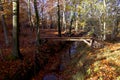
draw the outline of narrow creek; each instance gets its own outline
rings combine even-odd
[[[59,69],[56,73],[52,72],[48,73],[50,74],[45,74],[43,78],[43,80],[64,80],[64,78],[59,74],[57,73],[61,73],[62,75],[62,71],[65,71],[67,66],[68,64],[69,66],[69,62],[70,63],[72,59],[75,54],[79,53],[79,49],[80,43],[78,42],[73,42],[71,46],[65,51],[62,51],[62,55],[60,56],[60,60]],[[81,78],[77,80],[84,80],[84,75],[83,71],[84,71],[81,67],[81,71],[79,73],[81,77],[79,77]],[[57,74],[59,75],[56,75]]]

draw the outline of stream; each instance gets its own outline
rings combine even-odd
[[[78,48],[80,47],[77,47],[81,44],[79,42],[76,42],[72,43],[72,44],[61,56],[61,62],[59,66],[59,72],[58,73],[63,71],[64,69],[65,71],[66,66],[70,63],[73,56],[77,53],[78,53]],[[65,80],[61,78],[63,77],[61,76],[57,76],[53,73],[55,72],[51,73],[46,75],[44,75],[43,80]],[[79,73],[81,77],[79,80],[84,80],[84,74],[82,74],[82,71]]]

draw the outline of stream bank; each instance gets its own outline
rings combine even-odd
[[[66,69],[63,71],[61,75],[63,78],[62,80],[85,80],[86,72],[85,68],[86,70],[87,66],[86,68],[86,62],[89,62],[87,61],[88,59],[88,55],[91,49],[90,50],[90,46],[89,48],[85,43],[81,42],[76,42],[71,46],[70,50],[71,48],[71,51],[69,51],[70,55],[70,60],[68,64],[67,66],[66,64]]]
[[[57,42],[49,41],[43,45],[40,46],[41,51],[42,49],[45,51],[43,53],[42,51],[40,53],[43,55],[37,54],[36,53],[36,48],[34,46],[27,47],[27,51],[26,48],[20,49],[23,51],[20,51],[24,53],[22,53],[24,57],[24,59],[22,60],[12,60],[12,57],[5,57],[5,59],[4,63],[8,65],[6,66],[2,65],[2,67],[0,67],[1,71],[0,69],[0,73],[2,77],[2,79],[0,76],[0,80],[31,80],[32,78],[33,77],[38,74],[39,71],[43,69],[45,65],[49,63],[48,61],[50,56],[51,57],[55,55],[54,53],[56,52],[57,53],[61,50],[62,50],[63,47],[67,45],[66,44],[65,42]],[[4,71],[6,67],[8,67],[7,70],[8,71]],[[1,73],[5,72],[4,73],[4,74]],[[60,46],[61,44],[61,48]],[[30,48],[32,47],[32,49]]]
[[[71,44],[69,44],[64,48],[60,51],[56,53],[55,54],[55,55],[49,58],[48,63],[48,64],[38,73],[39,74],[32,79],[39,80],[84,80],[86,72],[85,69],[85,63],[86,63],[88,59],[86,59],[88,54],[90,50],[90,48],[85,44],[81,42],[74,42]]]

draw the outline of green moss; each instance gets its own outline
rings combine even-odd
[[[87,70],[87,74],[90,75],[92,71],[90,68]]]
[[[78,72],[74,75],[73,76],[73,80],[84,80],[84,74],[80,72]]]
[[[100,69],[100,61],[96,61],[94,64],[94,72],[98,72]]]
[[[14,60],[18,59],[18,58],[10,54],[11,55],[6,56],[5,59],[6,60],[10,61],[8,60]]]

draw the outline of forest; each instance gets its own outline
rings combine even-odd
[[[120,80],[120,0],[0,0],[0,80]]]

